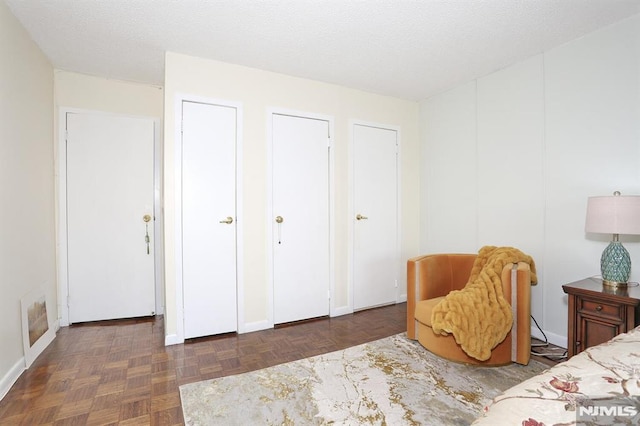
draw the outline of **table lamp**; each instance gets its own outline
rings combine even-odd
[[[585,231],[589,233],[613,234],[612,240],[602,253],[601,260],[601,272],[604,285],[615,287],[627,287],[631,269],[631,260],[628,252],[619,240],[619,234],[640,235],[640,196],[623,196],[617,191],[611,196],[596,196],[588,198]]]

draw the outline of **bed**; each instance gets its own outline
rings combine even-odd
[[[568,360],[553,367],[509,389],[497,397],[484,409],[484,413],[471,424],[478,426],[513,425],[530,426],[580,424],[640,424],[640,326],[629,332],[618,335],[608,342],[587,349]]]

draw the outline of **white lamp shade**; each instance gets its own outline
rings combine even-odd
[[[615,195],[613,196],[597,196],[588,198],[585,231],[589,233],[622,234],[640,235],[640,196],[629,196]]]

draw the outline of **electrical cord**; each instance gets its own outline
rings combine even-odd
[[[543,336],[544,338],[544,343],[535,343],[537,344],[532,343],[531,346],[534,347],[548,346],[549,345],[547,336],[546,335],[541,328],[534,317],[532,316],[534,315],[530,315],[536,326]]]
[[[555,360],[565,359],[567,356],[567,351],[565,351],[561,354],[547,353],[542,353],[534,352],[530,353],[533,355],[540,356],[548,358]]]
[[[562,354],[554,353],[537,352],[531,351],[532,356],[533,355],[545,357],[555,360],[565,359],[567,356],[567,349]],[[531,347],[548,347],[549,345],[548,339],[546,335],[537,322],[533,315],[530,315],[536,326],[544,338],[544,343],[531,343]]]

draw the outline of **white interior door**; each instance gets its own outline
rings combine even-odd
[[[396,302],[397,296],[398,251],[397,206],[397,131],[377,127],[355,124],[353,128],[354,160],[354,223],[354,286],[353,297],[354,309],[362,309]]]
[[[136,118],[94,113],[67,113],[66,169],[68,289],[69,323],[153,315],[155,310],[154,252],[154,168],[154,123],[152,119]],[[151,219],[147,224],[143,219],[146,214]]]
[[[272,225],[274,304],[274,323],[278,324],[329,315],[329,261],[330,257],[329,204],[329,122],[325,120],[272,114],[272,174]]]
[[[186,338],[218,334],[237,330],[236,210],[236,167],[237,111],[235,107],[183,101],[182,108],[182,252],[184,332]]]

